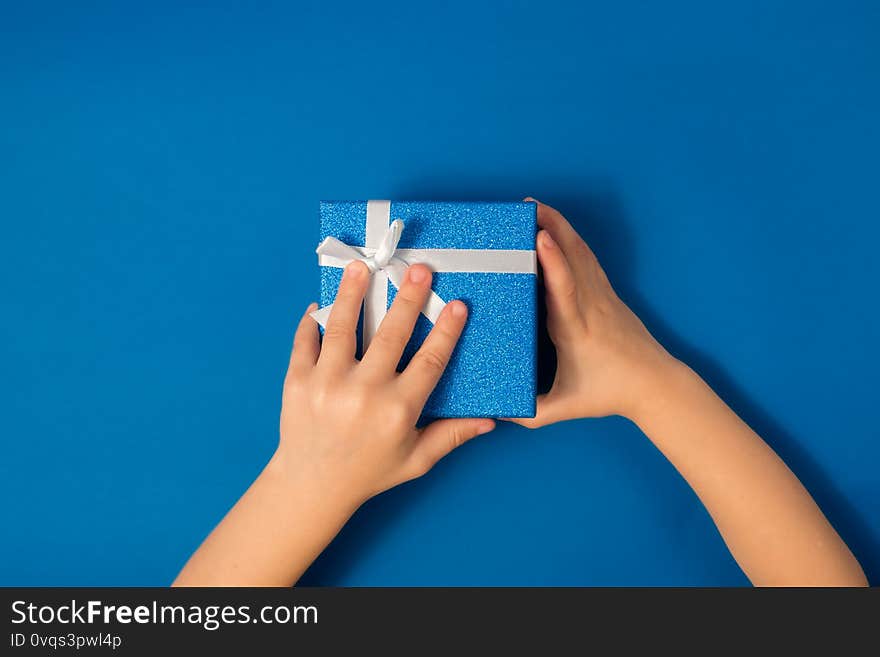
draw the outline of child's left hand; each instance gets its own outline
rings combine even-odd
[[[492,430],[496,424],[491,419],[443,419],[418,430],[415,425],[426,401],[446,367],[465,324],[468,308],[460,301],[449,301],[431,332],[403,372],[396,369],[431,286],[431,272],[423,265],[412,266],[362,360],[355,359],[357,322],[369,279],[367,265],[357,260],[346,267],[321,343],[316,322],[306,314],[300,322],[283,391],[279,447],[266,468],[188,562],[174,583],[181,586],[292,585],[362,503],[382,491],[426,473],[443,456],[473,437]]]
[[[431,287],[431,272],[426,266],[413,264],[361,362],[355,358],[357,321],[369,279],[368,268],[357,260],[346,267],[321,344],[316,323],[306,313],[298,329],[284,390],[281,417],[281,441],[275,460],[291,477],[304,478],[327,491],[338,491],[347,503],[358,505],[379,492],[426,473],[438,460],[470,438],[495,428],[492,419],[450,419],[437,421],[422,429],[414,428],[425,402],[442,374],[464,327],[468,308],[460,301],[449,302],[429,335],[404,371],[399,374],[396,369]]]

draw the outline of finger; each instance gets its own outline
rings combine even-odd
[[[306,310],[298,325],[294,338],[289,367],[289,372],[314,367],[320,351],[318,324],[308,315],[318,307],[318,303],[311,303]]]
[[[381,375],[394,373],[421,311],[424,306],[430,289],[431,273],[426,266],[417,264],[408,268],[403,283],[399,289],[387,314],[383,319],[362,360],[364,369]]]
[[[539,226],[549,232],[553,238],[560,246],[568,259],[573,271],[578,272],[585,266],[587,261],[591,258],[596,259],[590,248],[562,214],[553,208],[529,196],[526,201],[534,201],[537,205],[537,221]]]
[[[468,314],[467,307],[461,301],[455,300],[449,302],[441,313],[435,325],[400,377],[399,382],[405,395],[421,406],[423,405],[441,377],[461,334]]]
[[[495,421],[485,418],[468,418],[466,419],[453,419],[437,420],[421,430],[414,450],[411,457],[412,461],[411,466],[415,475],[420,476],[429,470],[442,458],[474,437],[490,432],[495,428]]]
[[[367,266],[363,262],[355,260],[346,266],[325,328],[323,342],[318,361],[320,365],[337,366],[353,362],[356,348],[356,330],[362,302],[366,291],[369,278]]]
[[[541,230],[537,237],[537,250],[539,259],[543,269],[549,323],[564,332],[567,328],[575,329],[580,322],[580,314],[578,306],[578,290],[576,280],[565,255],[547,230]]]
[[[560,395],[556,394],[552,390],[550,393],[538,395],[537,402],[536,414],[534,418],[503,418],[507,421],[532,429],[541,427],[567,419],[571,419],[571,417],[565,413],[565,405]]]

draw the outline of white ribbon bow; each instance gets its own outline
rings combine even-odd
[[[399,219],[390,222],[390,201],[367,201],[366,234],[366,247],[351,246],[331,236],[324,239],[316,249],[319,259],[319,265],[343,268],[352,261],[359,260],[366,264],[371,274],[364,304],[363,351],[367,349],[382,319],[387,312],[388,299],[387,284],[389,280],[396,289],[401,286],[408,266],[417,263],[425,264],[434,271],[536,274],[535,250],[410,249],[397,248],[405,224]],[[432,289],[421,311],[430,322],[435,323],[446,304]],[[309,314],[322,326],[326,327],[332,308],[332,303]]]
[[[373,278],[370,283],[371,288],[378,284],[384,287],[389,280],[397,290],[402,285],[405,273],[410,263],[395,254],[405,223],[397,218],[388,227],[378,248],[374,249],[352,247],[332,236],[325,238],[316,249],[316,253],[323,257],[319,260],[320,264],[344,267],[354,260],[360,260],[366,264]],[[436,322],[446,303],[432,289],[425,305],[421,311],[432,324]],[[334,304],[329,304],[309,314],[323,327],[325,326]],[[366,332],[367,323],[365,320],[364,349],[367,347],[375,331]]]

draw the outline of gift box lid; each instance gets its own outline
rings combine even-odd
[[[443,376],[425,406],[423,417],[533,417],[535,413],[536,369],[536,274],[517,265],[512,273],[505,271],[433,271],[432,290],[445,301],[460,299],[469,307],[469,319]],[[490,254],[476,254],[474,262],[502,258],[502,262],[534,262],[534,245],[536,229],[536,204],[529,202],[427,202],[386,202],[384,224],[399,218],[405,225],[398,246],[410,264],[420,260],[417,249],[454,249],[494,252]],[[332,236],[353,247],[367,247],[368,201],[324,201],[320,203],[321,239]],[[321,266],[321,306],[333,303],[342,273],[339,267]],[[422,343],[433,325],[421,314],[400,363],[401,370]],[[388,283],[387,307],[393,302],[395,287]],[[370,202],[373,213],[376,202]]]

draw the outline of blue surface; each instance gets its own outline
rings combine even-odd
[[[537,373],[537,318],[536,275],[517,273],[439,272],[433,274],[432,288],[443,300],[460,299],[469,307],[468,322],[440,380],[424,406],[422,418],[465,417],[494,417],[517,418],[535,416]],[[530,203],[391,202],[389,218],[402,220],[405,226],[398,248],[428,249],[534,250],[536,230],[536,204]],[[365,246],[367,213],[366,201],[321,202],[321,240],[331,235],[352,246]],[[334,302],[341,279],[341,268],[321,267],[320,305],[325,306]],[[406,366],[434,326],[421,314],[399,364],[401,368]],[[388,282],[388,306],[393,302],[397,290]]]
[[[0,584],[165,584],[253,478],[275,446],[281,385],[295,322],[316,291],[317,200],[324,198],[515,200],[529,194],[553,203],[572,218],[596,251],[621,295],[672,350],[687,360],[784,456],[858,555],[874,584],[880,583],[880,432],[877,428],[879,195],[880,5],[870,2],[522,2],[501,4],[471,1],[429,9],[421,3],[229,7],[207,10],[158,5],[6,3],[0,29],[0,219],[2,459],[0,463]],[[662,457],[626,420],[569,422],[534,433],[508,425],[463,447],[424,478],[373,500],[355,517],[303,581],[328,584],[744,584],[700,503]]]

